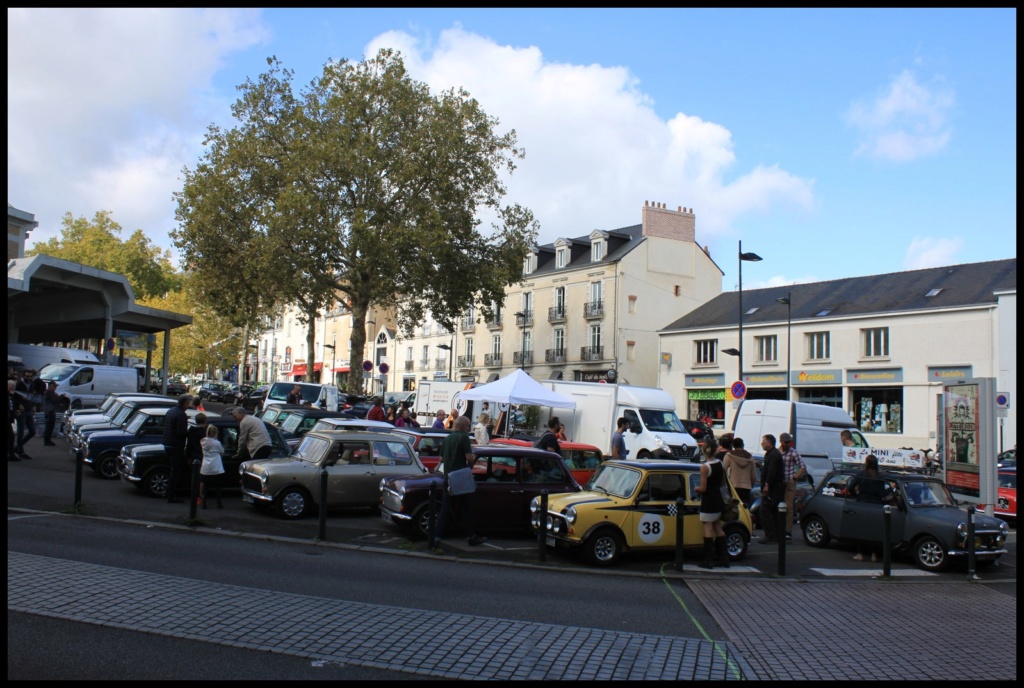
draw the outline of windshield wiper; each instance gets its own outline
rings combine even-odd
[[[599,491],[607,495],[609,494],[607,490],[604,488],[598,485],[594,485],[591,489],[595,491]]]

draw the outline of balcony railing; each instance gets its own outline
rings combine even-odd
[[[492,330],[497,329],[501,329],[503,325],[503,317],[500,315],[498,315],[486,321],[487,327]]]
[[[518,365],[533,364],[533,351],[518,351],[513,353],[513,365]]]
[[[584,318],[591,318],[600,317],[604,316],[603,301],[592,301],[584,303]]]
[[[516,313],[516,327],[528,327],[533,325],[533,311],[524,311],[526,312]]]
[[[581,348],[581,360],[586,361],[595,361],[604,359],[604,346],[586,346]]]
[[[472,317],[465,317],[460,320],[459,326],[461,331],[471,331],[475,329],[475,319]]]
[[[435,361],[435,368],[439,370],[447,370],[449,366],[447,358],[437,358]]]
[[[457,357],[457,362],[458,366],[464,368],[470,368],[475,366],[475,355],[462,355]]]
[[[545,351],[545,363],[566,363],[566,351],[563,349],[549,349]]]
[[[405,370],[408,371],[413,371],[415,362],[412,360],[406,360],[405,363]]]
[[[557,306],[548,308],[548,323],[561,322],[566,321],[566,310],[564,306]]]
[[[484,355],[484,366],[502,366],[502,353],[490,353]]]

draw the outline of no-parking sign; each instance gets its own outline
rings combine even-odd
[[[744,382],[737,380],[731,386],[731,393],[735,399],[744,399],[747,389],[747,388]]]

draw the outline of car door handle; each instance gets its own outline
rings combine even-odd
[[[509,491],[509,494],[523,494],[524,492],[524,490],[513,490]]]

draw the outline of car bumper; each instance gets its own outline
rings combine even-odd
[[[391,509],[381,506],[380,509],[382,519],[389,523],[398,524],[407,524],[411,523],[411,516],[407,514],[395,511]]]
[[[249,503],[253,503],[257,502],[264,503],[269,503],[273,501],[273,497],[251,489],[243,487],[241,491],[242,495],[242,500]]]
[[[1007,553],[1009,551],[1005,549],[1000,549],[998,550],[992,550],[976,551],[975,554],[976,559],[980,560],[984,560],[997,558]],[[967,550],[956,549],[954,550],[948,550],[946,555],[957,558],[966,558],[970,555]]]

